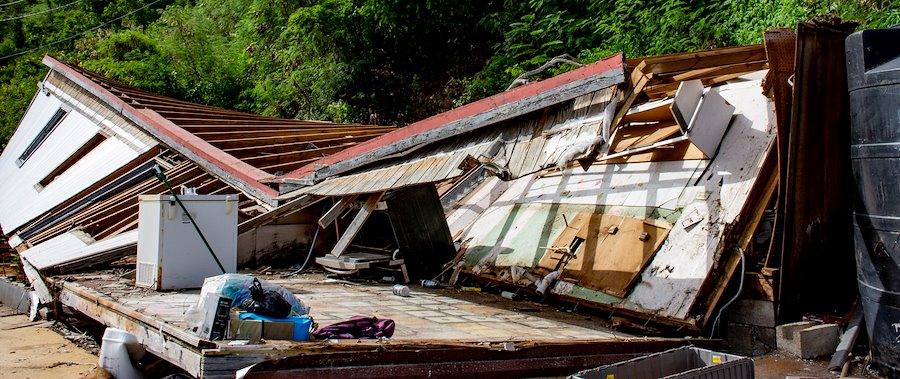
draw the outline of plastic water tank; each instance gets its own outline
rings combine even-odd
[[[876,367],[889,377],[900,377],[900,28],[867,30],[855,33],[846,39],[846,49],[851,120],[851,155],[856,187],[854,206],[854,238],[861,305]]]
[[[132,360],[138,360],[144,355],[145,351],[134,335],[124,330],[112,328],[107,328],[104,333],[100,350],[99,359],[99,365],[111,374],[118,379],[141,379],[145,376],[133,366]]]

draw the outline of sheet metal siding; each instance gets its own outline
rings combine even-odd
[[[80,238],[75,232],[65,233],[32,247],[20,254],[36,268],[40,270],[114,249],[130,245],[136,244],[138,235],[137,229],[100,241],[93,242]]]
[[[60,100],[54,96],[45,96],[41,94],[35,100],[23,119],[22,123],[0,158],[0,174],[5,179],[0,185],[0,224],[5,232],[9,233],[67,199],[136,157],[136,153],[128,146],[115,139],[108,139],[41,191],[34,186],[70,156],[101,129],[79,112],[72,110],[27,161],[19,168],[14,162],[61,104]]]

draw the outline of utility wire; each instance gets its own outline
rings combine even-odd
[[[0,4],[0,7],[4,7],[7,6],[12,5],[26,1],[27,0],[15,0],[17,1],[7,2],[9,3]]]
[[[53,8],[41,11],[8,18],[4,19],[0,19],[0,22],[3,22],[17,20],[46,13],[61,9],[75,4],[80,2],[83,0],[75,0],[75,1]]]
[[[28,53],[34,51],[70,40],[91,32],[138,12],[158,3],[163,0],[156,0],[152,2],[123,15],[92,28],[64,38],[59,40],[36,47],[1,57],[0,56],[0,61],[10,58],[23,55]]]

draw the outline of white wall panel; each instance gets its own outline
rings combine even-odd
[[[92,121],[76,110],[70,111],[62,121],[43,143],[20,168],[14,163],[60,106],[62,102],[55,96],[38,93],[7,147],[0,156],[0,177],[4,178],[0,184],[0,225],[5,233],[11,232],[91,185],[137,157],[138,153],[117,138],[108,138],[45,188],[39,190],[34,186],[73,154],[86,142],[99,132],[100,128]]]

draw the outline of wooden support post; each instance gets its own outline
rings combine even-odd
[[[318,221],[319,226],[323,228],[327,227],[336,220],[338,216],[346,210],[359,196],[358,194],[356,195],[349,195],[342,197],[340,201],[334,204]]]
[[[365,223],[366,221],[376,208],[378,203],[384,194],[384,192],[372,194],[356,215],[351,223],[340,238],[330,254],[338,258],[347,248]]]

